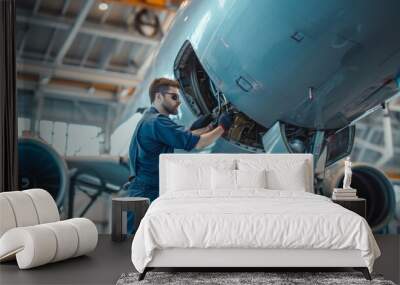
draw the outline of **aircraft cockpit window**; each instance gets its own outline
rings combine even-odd
[[[326,138],[327,144],[327,156],[326,167],[341,159],[344,157],[348,156],[351,152],[354,140],[355,131],[355,127],[356,126],[352,125],[347,127],[332,134]]]

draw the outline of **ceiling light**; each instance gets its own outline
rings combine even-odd
[[[98,5],[99,10],[104,11],[108,9],[109,7],[109,5],[107,3],[103,2]]]

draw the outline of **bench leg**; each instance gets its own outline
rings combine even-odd
[[[366,280],[372,280],[371,276],[367,267],[357,267],[353,269],[356,269],[354,270],[360,271],[362,272]]]

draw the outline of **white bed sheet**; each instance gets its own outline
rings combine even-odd
[[[143,219],[134,238],[132,246],[132,261],[136,269],[141,273],[152,259],[155,249],[178,248],[267,248],[280,249],[284,248],[295,249],[356,249],[361,251],[361,255],[371,273],[374,261],[380,255],[380,251],[373,236],[370,228],[364,218],[334,203],[326,197],[305,192],[258,189],[242,189],[238,191],[221,191],[214,193],[203,191],[198,191],[173,192],[165,194],[154,201]]]

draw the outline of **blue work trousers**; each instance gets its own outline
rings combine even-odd
[[[149,198],[151,202],[156,199],[159,195],[159,186],[157,185],[150,185],[143,182],[136,178],[129,186],[127,192],[127,196],[132,197],[142,197]],[[136,231],[134,223],[134,215],[132,212],[128,212],[127,217],[127,234],[131,235],[132,234]]]

